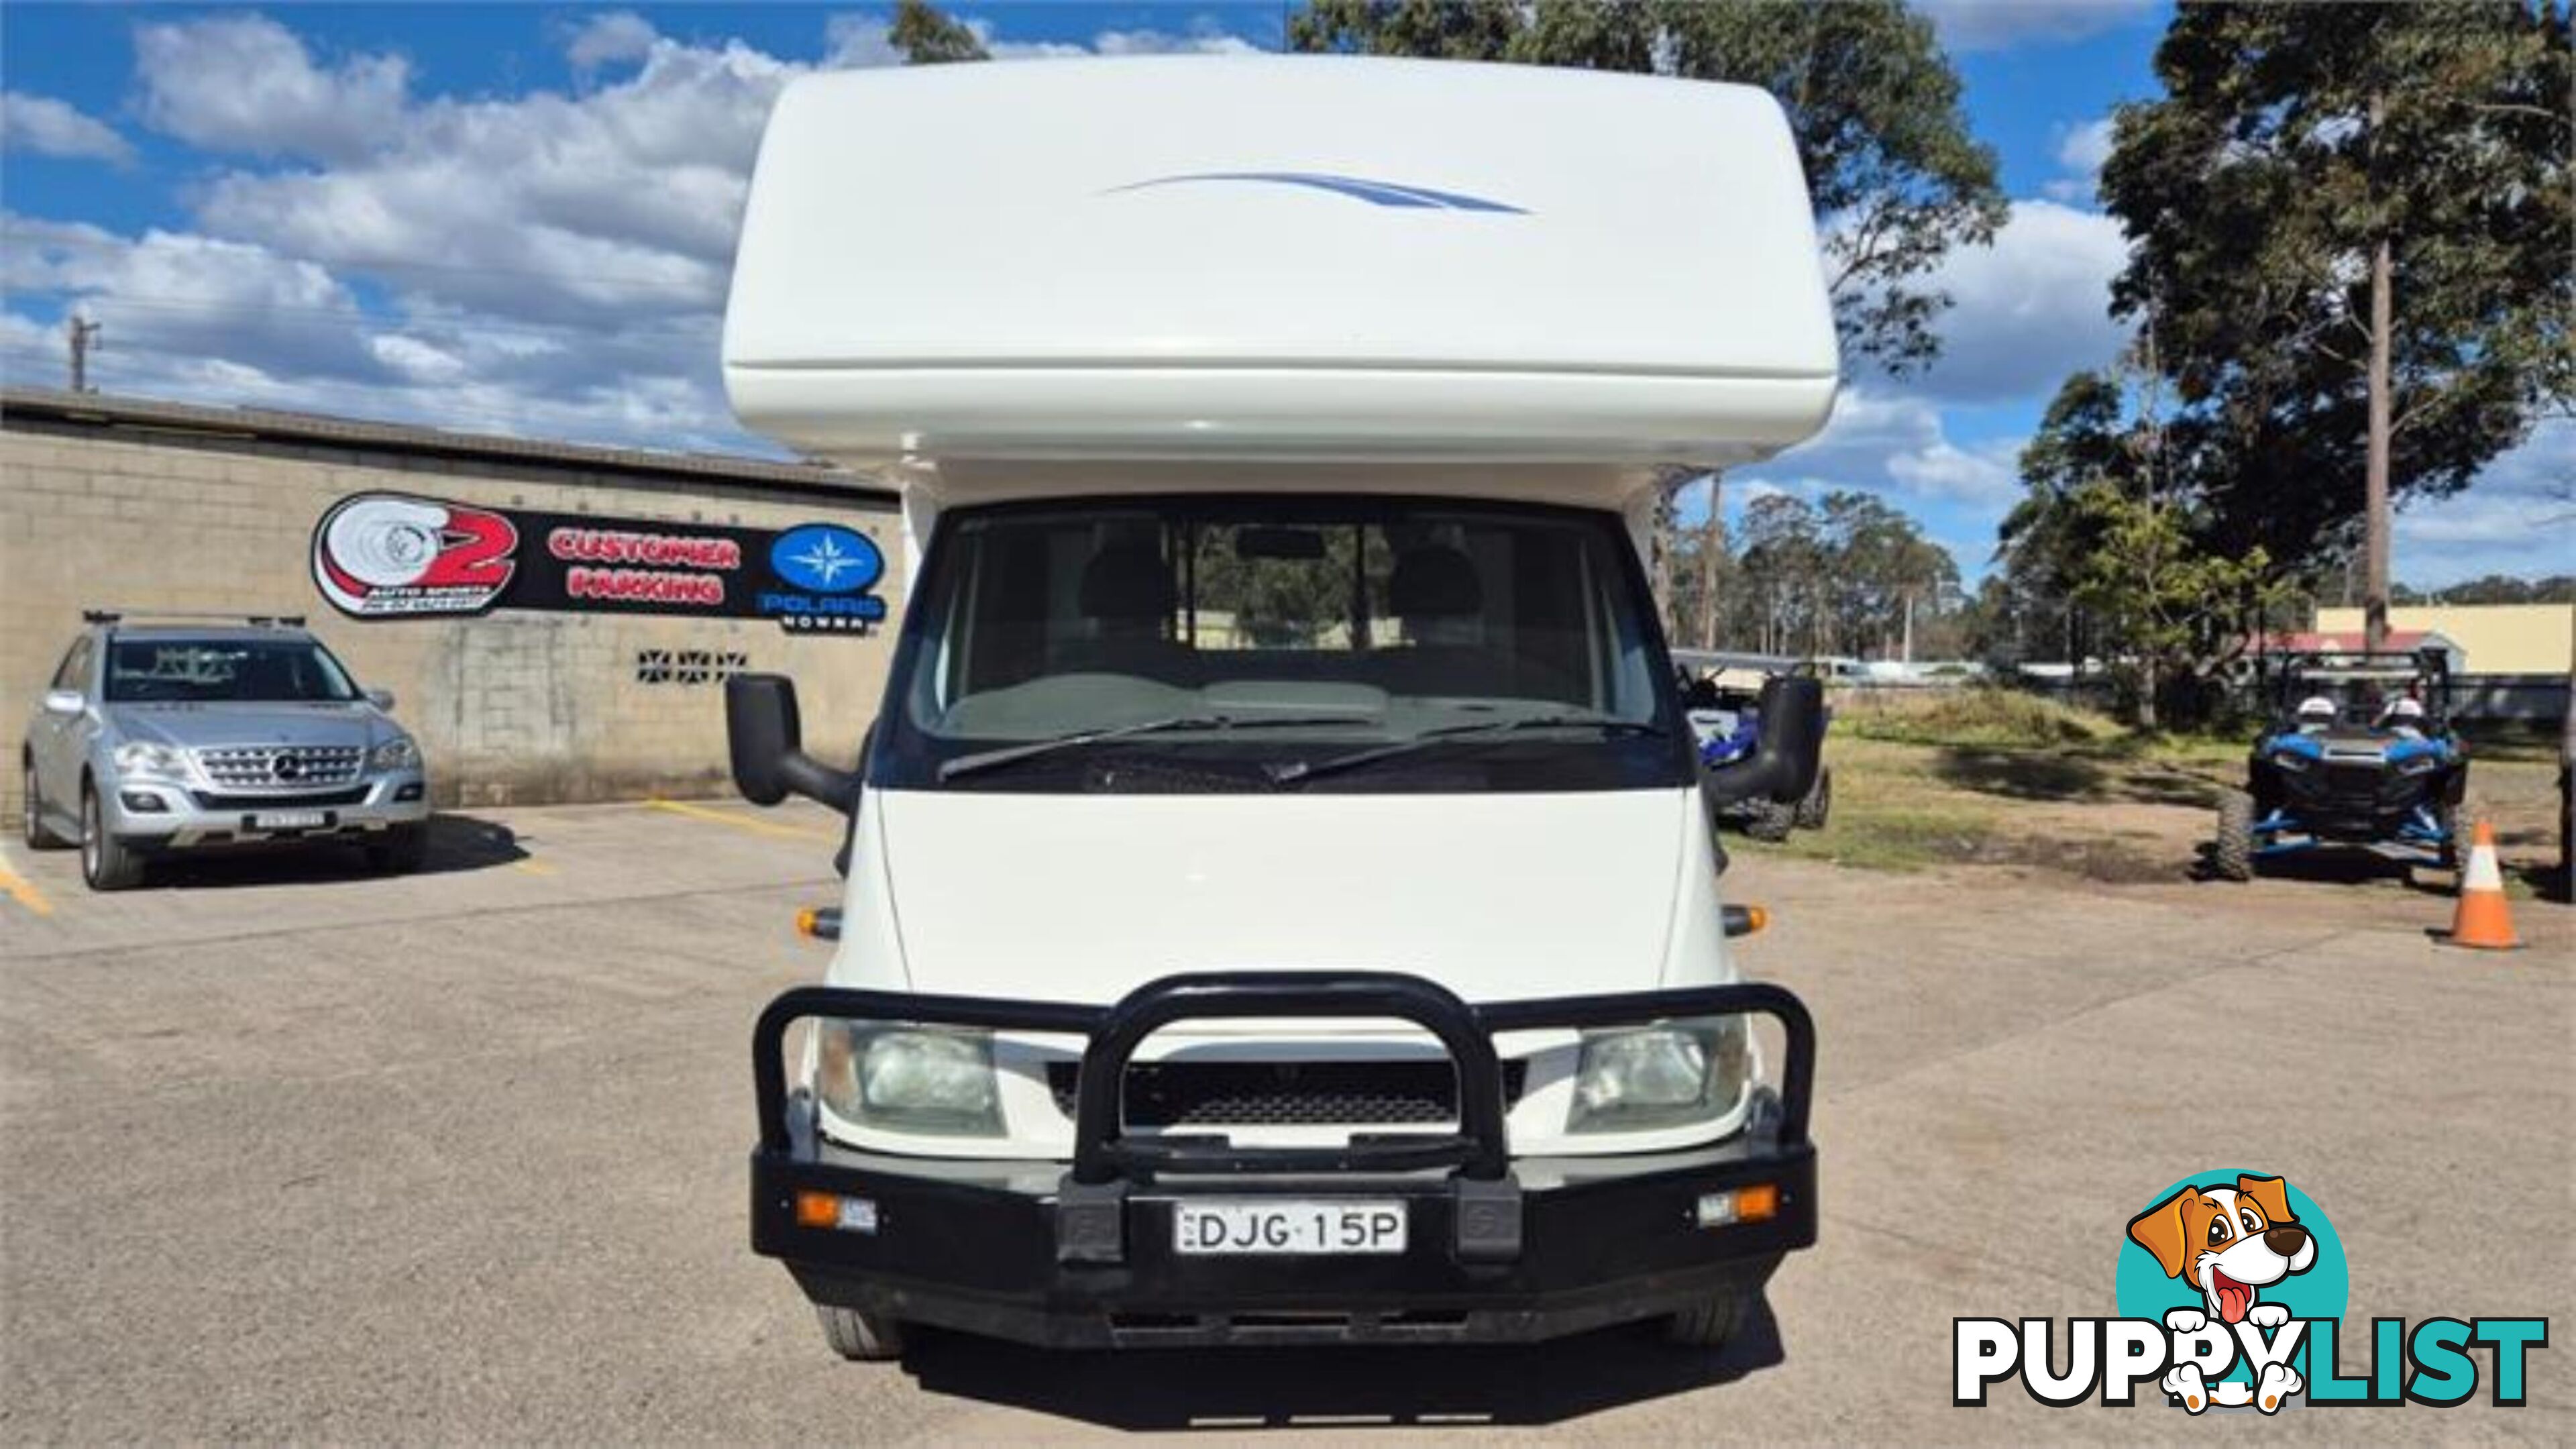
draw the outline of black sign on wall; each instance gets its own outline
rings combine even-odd
[[[874,591],[884,576],[883,555],[866,534],[838,523],[814,522],[777,530],[610,519],[591,515],[490,509],[403,494],[372,492],[344,497],[325,513],[312,535],[312,571],[317,588],[333,607],[352,618],[373,621],[480,615],[494,609],[774,619],[789,631],[867,634],[887,617],[886,601]]]

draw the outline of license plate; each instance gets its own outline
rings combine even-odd
[[[327,812],[314,810],[258,812],[254,817],[254,828],[269,830],[299,830],[321,828],[327,821]]]
[[[1245,1200],[1176,1203],[1174,1209],[1174,1246],[1177,1253],[1191,1255],[1262,1254],[1275,1255],[1393,1255],[1406,1251],[1407,1205],[1400,1200]]]

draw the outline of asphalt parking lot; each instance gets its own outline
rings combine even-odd
[[[2453,954],[2425,939],[2449,902],[2402,886],[2287,882],[2094,889],[1996,871],[1889,877],[1779,860],[1741,865],[1734,894],[1775,908],[1748,962],[1806,996],[1821,1027],[1822,1241],[1774,1279],[1771,1325],[1715,1360],[1624,1330],[1534,1348],[1057,1355],[927,1335],[899,1368],[835,1360],[786,1275],[745,1247],[744,1158],[753,1130],[745,1037],[761,1001],[820,972],[824,949],[791,934],[792,911],[832,895],[830,816],[709,803],[505,811],[442,819],[432,871],[398,880],[290,858],[209,865],[127,897],[87,896],[67,853],[0,857],[0,1439],[26,1440],[1056,1440],[1105,1429],[1292,1426],[1671,1441],[2454,1437],[2576,1441],[2576,1252],[2566,1228],[2576,1197],[2576,935],[2568,908],[2519,902],[2522,953]],[[2282,1173],[2331,1212],[2351,1262],[2353,1317],[2550,1313],[2560,1345],[2533,1353],[2529,1407],[2344,1416],[2297,1409],[2255,1428],[2159,1408],[2044,1410],[2007,1386],[1984,1411],[1949,1406],[1948,1340],[1953,1316],[2106,1316],[2126,1219],[2182,1173],[2244,1166]]]

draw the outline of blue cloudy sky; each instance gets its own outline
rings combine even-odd
[[[862,6],[294,5],[266,10],[12,3],[0,8],[0,228],[0,377],[55,384],[63,377],[62,319],[75,307],[105,324],[94,380],[108,390],[675,448],[756,449],[731,423],[715,374],[718,325],[738,210],[765,111],[785,81],[810,68],[888,64],[884,12]],[[1928,6],[1966,78],[1971,125],[1997,150],[2014,212],[1993,246],[1952,257],[1941,280],[1955,298],[1939,366],[1905,383],[1854,375],[1830,430],[1815,443],[1729,480],[1730,511],[1763,489],[1873,489],[1923,519],[1973,579],[1989,559],[1995,522],[2018,492],[2011,461],[2060,378],[2111,357],[2121,339],[2104,310],[2124,242],[2091,190],[2114,104],[2148,95],[2162,0],[1941,0]],[[2497,464],[2469,495],[2400,517],[2398,575],[2431,587],[2477,574],[2575,569],[2564,490],[2576,470],[2576,435],[2560,424]],[[953,3],[1004,59],[1277,47],[1282,6],[979,4]]]

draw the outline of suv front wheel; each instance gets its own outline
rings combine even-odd
[[[142,855],[106,832],[100,800],[94,787],[84,786],[82,801],[82,832],[81,849],[84,880],[90,889],[103,892],[127,889],[142,882],[146,865]]]

